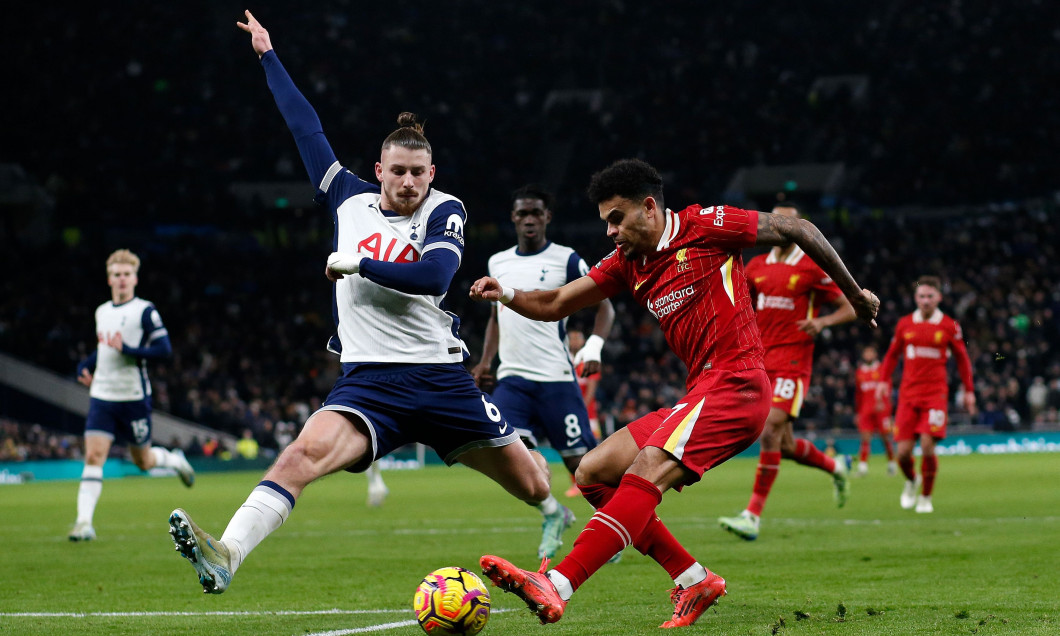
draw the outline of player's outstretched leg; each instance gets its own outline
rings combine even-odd
[[[721,527],[735,535],[748,541],[752,541],[756,539],[759,533],[760,521],[760,517],[745,509],[737,517],[720,517],[718,520]]]
[[[558,504],[557,510],[550,514],[545,514],[542,526],[542,536],[538,551],[538,558],[552,558],[562,544],[562,533],[572,525],[575,520],[574,513],[564,505]]]
[[[178,508],[172,512],[169,518],[170,532],[178,552],[190,562],[197,572],[204,593],[220,594],[226,590],[230,582],[232,570],[230,551],[227,546],[199,528],[185,511]]]
[[[726,583],[724,579],[708,570],[706,578],[702,581],[687,588],[675,587],[671,592],[671,599],[675,606],[672,618],[659,626],[662,628],[668,628],[689,626],[695,623],[702,614],[710,607],[717,603],[720,598],[726,594]]]
[[[545,573],[549,560],[543,559],[538,572],[527,571],[516,567],[505,559],[491,555],[485,555],[479,560],[483,573],[496,586],[505,591],[513,593],[524,601],[532,612],[537,615],[542,624],[557,622],[562,616],[566,605],[556,589]]]

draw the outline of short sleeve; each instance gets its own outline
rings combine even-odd
[[[613,296],[629,287],[627,275],[622,266],[622,256],[618,251],[614,250],[591,268],[587,274],[608,297]]]
[[[754,246],[757,240],[758,220],[759,211],[747,210],[724,205],[704,207],[695,206],[688,211],[698,220],[704,236],[711,244],[724,249],[742,249]]]

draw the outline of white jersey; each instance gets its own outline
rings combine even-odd
[[[498,379],[513,375],[537,382],[571,381],[576,377],[567,344],[566,319],[555,322],[536,321],[522,316],[500,303],[496,303],[499,332],[499,347],[500,363],[497,374]],[[539,253],[521,254],[516,246],[495,254],[489,260],[488,267],[489,275],[501,281],[503,285],[527,291],[555,289],[588,273],[588,266],[573,249],[550,242]]]
[[[146,370],[146,361],[125,355],[104,343],[115,333],[121,333],[123,343],[131,347],[145,347],[168,334],[159,314],[151,302],[136,297],[117,306],[111,300],[97,307],[95,314],[96,331],[98,343],[96,365],[90,389],[90,396],[101,400],[119,402],[140,400],[152,394]]]
[[[348,275],[336,282],[334,302],[337,336],[329,344],[329,350],[339,353],[342,363],[369,362],[400,363],[442,363],[463,362],[467,350],[457,333],[459,323],[455,316],[440,308],[444,295],[434,296],[409,294],[380,285],[359,275]],[[464,224],[466,216],[462,203],[454,197],[432,189],[417,210],[409,217],[381,211],[379,187],[361,180],[335,162],[318,188],[326,196],[336,224],[335,251],[357,253],[370,258],[397,263],[418,261],[424,253],[434,249],[447,249],[462,257]]]

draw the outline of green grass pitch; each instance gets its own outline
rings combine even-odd
[[[205,529],[218,535],[261,475],[248,473],[204,473],[194,488],[186,491],[176,479],[125,478],[106,482],[96,516],[97,541],[74,544],[65,539],[75,513],[76,482],[46,482],[0,488],[0,634],[132,634],[283,635],[380,633],[414,635],[422,632],[412,621],[411,598],[421,576],[438,567],[456,564],[476,571],[480,554],[497,553],[527,568],[535,568],[540,516],[485,478],[465,468],[384,472],[392,493],[382,509],[366,508],[364,476],[341,474],[311,485],[289,519],[251,555],[223,596],[203,595],[190,566],[174,552],[165,521],[173,507],[185,507]],[[741,511],[750,491],[755,465],[753,458],[732,460],[683,493],[668,493],[658,512],[701,563],[728,579],[728,595],[686,633],[733,634],[1059,634],[1060,625],[1060,456],[1028,455],[941,457],[934,515],[920,515],[898,508],[901,478],[885,476],[883,458],[873,457],[871,475],[854,480],[851,502],[841,511],[833,506],[829,476],[785,461],[766,509],[760,539],[746,543],[718,529],[716,517]],[[483,634],[655,634],[672,609],[667,593],[673,583],[655,563],[628,548],[622,563],[606,566],[577,592],[560,623],[542,628],[517,599],[491,587],[494,612]],[[559,555],[564,555],[592,511],[583,500],[566,500],[579,517]],[[569,482],[559,465],[553,467],[556,491],[562,494]]]

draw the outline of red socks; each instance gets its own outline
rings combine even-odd
[[[608,503],[618,488],[603,484],[593,484],[586,486],[578,486],[583,496],[594,509],[599,509]]]
[[[862,439],[860,444],[859,453],[859,462],[867,462],[869,457],[870,453],[871,440],[866,440]]]
[[[777,476],[781,459],[781,451],[761,452],[752,494],[746,510],[760,517],[773,484]]]
[[[937,455],[923,455],[921,461],[922,485],[921,492],[923,496],[930,497],[932,493],[938,465]]]
[[[675,538],[657,516],[653,515],[641,535],[634,540],[633,545],[641,553],[654,559],[663,567],[672,578],[676,578],[694,564],[695,560]],[[579,486],[584,498],[595,508],[599,509],[610,501],[617,489],[603,484],[595,484],[587,486]]]
[[[833,473],[835,469],[835,460],[819,450],[811,443],[807,440],[803,439],[795,439],[795,455],[793,458],[797,463],[818,468],[829,473]]]
[[[554,569],[568,579],[575,590],[612,557],[640,537],[649,523],[655,518],[654,511],[662,499],[662,495],[652,482],[633,474],[626,474],[609,502],[597,511],[575,541],[570,552]]]

